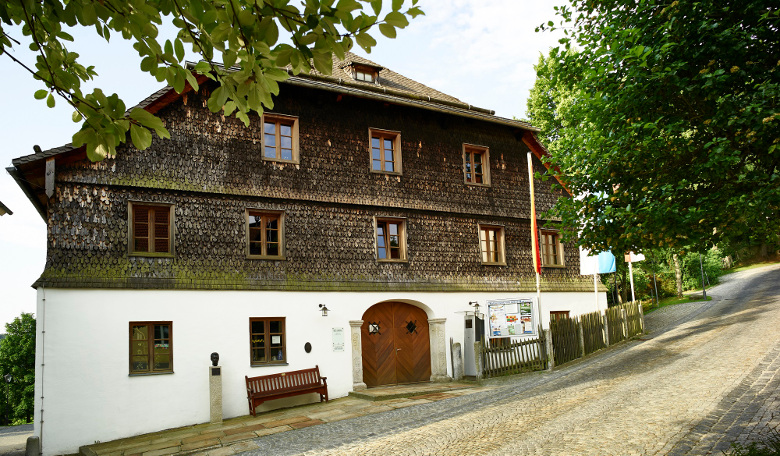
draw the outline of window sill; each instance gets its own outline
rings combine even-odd
[[[481,264],[484,266],[506,266],[508,265],[504,262],[482,262]]]
[[[300,160],[298,159],[293,159],[289,160],[277,158],[272,158],[264,156],[262,158],[263,161],[280,163],[297,164],[295,165],[300,164]]]
[[[131,252],[130,251],[129,256],[143,257],[162,258],[174,258],[174,254],[170,253],[165,253],[143,252]]]
[[[564,269],[567,267],[564,265],[542,265],[542,268],[560,269]]]
[[[252,255],[247,255],[246,259],[253,260],[274,260],[285,261],[287,257],[283,256],[272,256]]]
[[[152,376],[165,375],[169,375],[174,374],[174,371],[167,371],[165,372],[149,372],[129,373],[128,376],[131,377],[143,377]]]
[[[391,172],[379,170],[375,170],[371,169],[370,172],[372,174],[388,175],[397,176],[402,176],[402,172]]]
[[[377,262],[380,263],[408,263],[408,259],[377,259]]]
[[[465,182],[464,181],[465,185],[475,187],[491,187],[491,184],[489,183],[477,183]]]
[[[281,366],[287,366],[290,364],[286,362],[280,362],[278,363],[272,363],[254,364],[250,364],[250,367],[254,368],[257,367],[262,367]]]

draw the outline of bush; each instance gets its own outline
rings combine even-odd
[[[683,290],[689,290],[702,288],[702,267],[705,275],[705,285],[708,287],[718,283],[718,279],[723,273],[723,253],[718,249],[714,247],[701,256],[701,263],[699,253],[688,253],[682,256],[680,261],[683,274]]]
[[[774,429],[770,429],[760,442],[753,442],[746,446],[734,443],[731,452],[727,453],[728,456],[780,456],[780,433]]]
[[[0,343],[0,376],[10,375],[11,383],[6,382],[5,378],[0,379],[4,385],[0,385],[0,393],[3,397],[1,406],[3,411],[2,422],[6,424],[19,424],[29,422],[33,416],[34,400],[35,352],[36,322],[32,314],[23,313],[12,322],[6,325],[7,336]],[[7,402],[10,406],[10,410],[5,409]]]

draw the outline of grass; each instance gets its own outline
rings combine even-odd
[[[670,297],[664,298],[660,300],[657,307],[652,301],[647,302],[643,302],[643,310],[645,314],[651,313],[652,312],[663,307],[685,303],[703,301],[699,295],[691,295],[689,296],[683,296],[682,298],[674,297]],[[709,301],[712,299],[709,295],[706,300]]]
[[[727,273],[739,272],[751,269],[777,264],[777,262],[775,261],[771,261],[767,262],[764,262],[751,264],[730,269],[725,273],[729,274]]]
[[[742,445],[734,442],[730,452],[724,454],[728,456],[780,456],[780,432],[776,429],[769,428],[767,432],[762,436],[759,442],[753,442],[748,445]]]

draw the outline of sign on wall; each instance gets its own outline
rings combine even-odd
[[[333,352],[343,352],[345,348],[344,343],[344,328],[332,328],[332,336]]]
[[[531,335],[536,334],[536,328],[538,324],[536,314],[534,310],[533,300],[526,298],[517,298],[513,299],[505,299],[501,300],[487,301],[488,307],[490,331],[490,338]]]

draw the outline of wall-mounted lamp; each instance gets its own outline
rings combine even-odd
[[[323,304],[319,304],[319,308],[321,309],[322,315],[324,317],[326,317],[328,314],[329,309]]]
[[[474,315],[477,317],[479,317],[479,308],[480,306],[478,302],[476,301],[472,301],[468,303],[469,305],[474,307]]]

